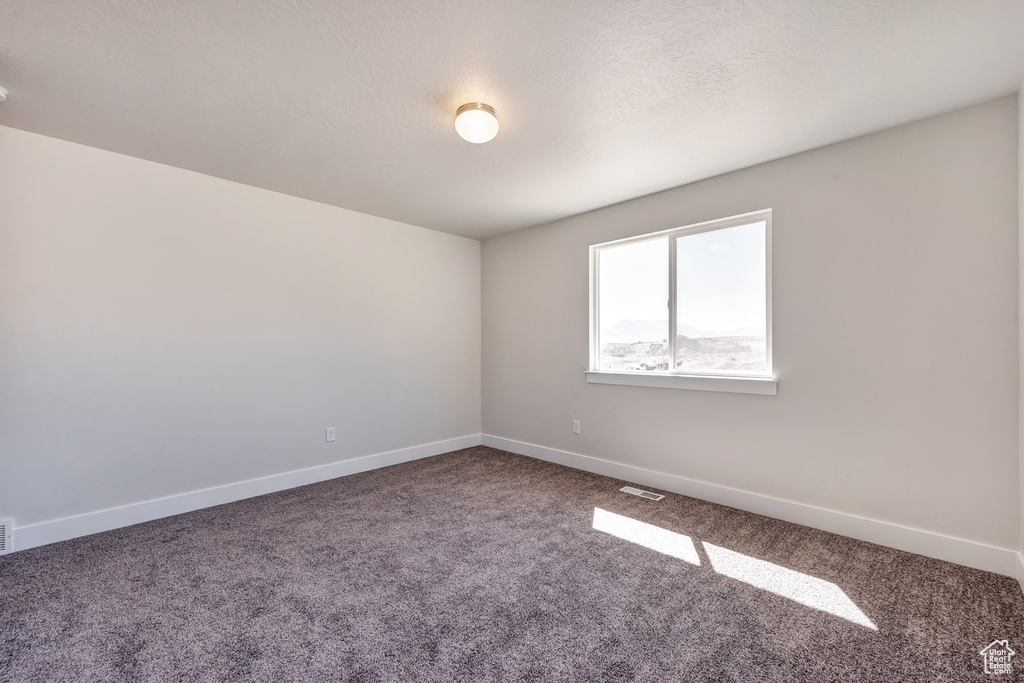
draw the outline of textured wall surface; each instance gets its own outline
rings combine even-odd
[[[480,432],[480,242],[360,214],[0,126],[0,497],[0,515],[14,517],[17,526]],[[337,427],[337,442],[325,443],[325,427]]]
[[[763,0],[622,2],[614,0],[451,0],[370,2],[350,0],[173,0],[4,0],[0,5],[0,83],[11,92],[0,110],[0,123],[426,227],[477,237],[541,223],[1014,92],[1024,75],[1024,3],[1017,0]],[[452,114],[459,104],[479,99],[497,107],[503,128],[494,142],[477,147],[455,137]]]
[[[1010,97],[483,242],[484,433],[491,434],[1001,547],[1018,548],[1017,141],[1017,98]],[[773,326],[777,397],[587,384],[584,375],[588,362],[588,245],[765,208],[773,208]],[[571,419],[582,421],[582,435],[571,434]]]

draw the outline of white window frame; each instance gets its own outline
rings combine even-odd
[[[590,360],[586,378],[588,383],[716,391],[725,392],[777,395],[777,380],[773,373],[772,348],[772,209],[766,209],[744,214],[598,244],[590,245]],[[676,370],[677,323],[676,316],[676,239],[694,234],[741,226],[760,222],[765,222],[766,294],[766,371],[762,373],[698,373]],[[669,266],[668,299],[669,316],[668,335],[670,366],[668,371],[631,372],[600,370],[599,271],[599,253],[601,249],[648,241],[668,237]]]

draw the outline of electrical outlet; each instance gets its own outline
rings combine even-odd
[[[579,420],[572,420],[572,429],[573,433],[577,435],[581,433],[581,425]]]
[[[336,439],[336,428],[332,427],[326,429],[326,442],[334,442]]]

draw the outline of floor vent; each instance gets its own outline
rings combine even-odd
[[[624,492],[654,501],[659,501],[665,497],[664,495],[657,494],[632,487],[627,486],[620,489],[621,492]]]
[[[13,551],[12,535],[13,527],[13,520],[9,519],[0,519],[0,555],[4,555]]]

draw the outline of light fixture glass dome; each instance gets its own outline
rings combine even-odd
[[[499,125],[494,108],[486,104],[480,103],[468,103],[459,107],[456,113],[455,126],[457,132],[461,137],[469,142],[478,144],[488,142],[495,137],[499,129]]]

